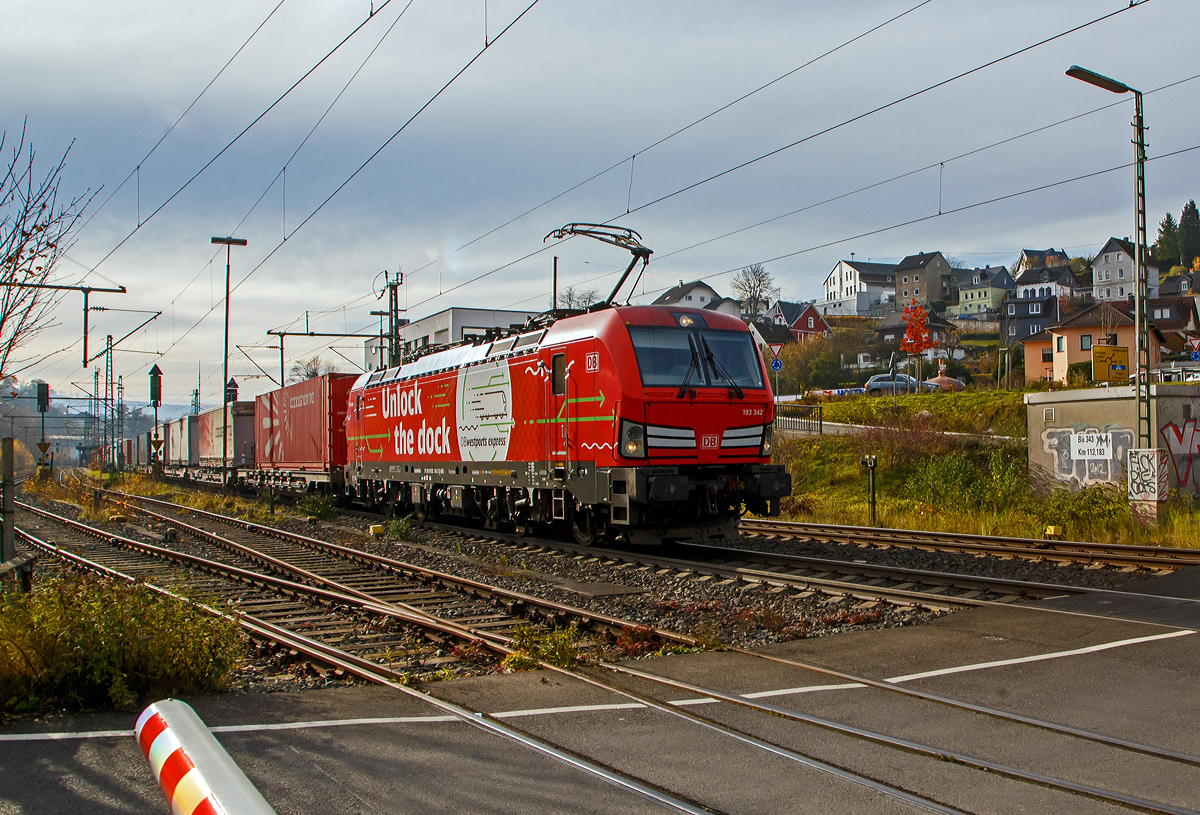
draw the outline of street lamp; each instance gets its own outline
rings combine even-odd
[[[1137,449],[1151,448],[1151,436],[1149,393],[1150,352],[1146,301],[1148,296],[1148,277],[1145,262],[1147,236],[1145,194],[1145,146],[1142,93],[1118,81],[1077,66],[1072,66],[1065,72],[1068,76],[1117,94],[1133,93],[1135,100],[1135,117],[1133,124],[1135,131],[1135,269],[1136,279],[1134,304],[1136,377],[1135,382],[1135,399],[1137,415]]]
[[[228,486],[228,433],[227,426],[229,409],[228,402],[229,389],[227,384],[229,380],[228,364],[229,350],[229,308],[230,286],[230,247],[234,245],[241,246],[247,246],[247,240],[230,237],[211,237],[211,243],[225,245],[227,249],[227,256],[225,290],[224,343],[223,372],[224,394],[222,424],[222,480],[223,486]]]

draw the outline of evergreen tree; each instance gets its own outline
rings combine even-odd
[[[1157,241],[1154,245],[1154,255],[1161,265],[1161,271],[1165,272],[1179,263],[1178,225],[1169,211],[1160,222]]]
[[[1191,199],[1184,208],[1179,222],[1178,235],[1178,240],[1181,264],[1190,269],[1196,268],[1196,260],[1200,255],[1200,218],[1195,201]]]

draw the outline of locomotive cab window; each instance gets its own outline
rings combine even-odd
[[[553,395],[564,395],[566,392],[566,367],[565,354],[554,354],[551,362],[552,384],[552,391]]]
[[[742,388],[762,388],[763,384],[759,359],[749,333],[708,329],[686,329],[640,326],[629,326],[629,332],[634,348],[643,387],[681,387],[685,382],[694,387],[708,387],[727,388],[734,384]]]

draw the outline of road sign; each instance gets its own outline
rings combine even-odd
[[[1188,341],[1193,351],[1200,351],[1200,338],[1189,338]]]
[[[37,446],[39,450],[44,455],[50,447],[52,445],[47,442],[38,442]]]
[[[771,349],[774,356],[777,357],[783,347],[783,343],[775,343],[767,345]]]
[[[771,361],[771,366],[772,370],[778,372],[782,370],[783,364],[781,360],[776,358]]]
[[[1097,382],[1114,381],[1127,381],[1129,377],[1129,351],[1128,347],[1096,345],[1092,347],[1092,379]]]
[[[1196,362],[1200,362],[1200,351],[1193,351],[1191,355],[1191,361]]]
[[[152,439],[151,444],[154,450],[157,451],[160,449],[164,442],[164,439]]]

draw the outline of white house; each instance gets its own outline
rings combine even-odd
[[[1093,261],[1093,298],[1098,301],[1124,301],[1135,292],[1136,272],[1134,265],[1134,247],[1128,239],[1121,240],[1114,237],[1109,239]],[[1147,256],[1146,261],[1148,284],[1148,297],[1153,298],[1159,296],[1159,269],[1157,263]]]
[[[824,300],[817,304],[822,316],[835,315],[868,315],[871,307],[894,301],[896,295],[896,285],[895,281],[897,265],[856,261],[852,259],[839,261],[826,279],[824,286]]]

